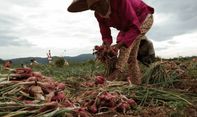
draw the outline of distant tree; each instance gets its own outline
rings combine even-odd
[[[4,62],[1,58],[0,60],[0,64],[3,64]]]
[[[61,58],[57,58],[55,61],[55,65],[58,67],[63,67],[65,63],[65,61],[63,57],[59,57]]]

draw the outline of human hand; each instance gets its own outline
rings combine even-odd
[[[118,50],[125,45],[121,42],[120,42],[116,44],[111,47],[114,48],[117,50]]]
[[[111,44],[104,42],[102,44],[103,47],[108,49],[109,47],[110,49]]]

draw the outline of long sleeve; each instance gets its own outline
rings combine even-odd
[[[125,44],[128,48],[129,47],[141,32],[140,29],[140,25],[141,25],[139,21],[136,13],[134,9],[130,0],[122,0],[121,4],[121,8],[120,8],[123,18],[124,22],[129,22],[130,26],[128,27],[127,31],[123,32],[125,31],[120,31],[117,38],[117,42],[121,42]]]
[[[97,15],[95,12],[95,16],[99,24],[100,30],[100,31],[102,38],[103,42],[111,45],[112,43],[112,39],[110,27],[109,28],[106,24],[105,26],[104,20],[97,16]]]

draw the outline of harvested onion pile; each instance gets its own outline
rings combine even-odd
[[[82,116],[80,117],[90,117],[94,114],[101,112],[105,112],[112,111],[118,112],[125,113],[136,105],[135,101],[132,99],[128,99],[123,95],[119,93],[114,92],[110,92],[97,90],[96,92],[93,91],[88,92],[90,93],[92,92],[92,95],[88,95],[87,93],[82,94],[85,95],[92,96],[92,98],[85,98],[81,95],[78,99],[73,99],[73,101],[66,97],[64,91],[66,87],[64,83],[60,83],[56,81],[54,81],[51,77],[47,77],[43,75],[39,72],[34,72],[29,68],[19,68],[14,70],[14,71],[11,75],[7,74],[1,75],[5,77],[4,79],[0,81],[0,116],[47,116],[49,115],[58,116],[58,114],[67,115],[71,115],[74,117]],[[98,87],[107,85],[105,78],[101,76],[96,76],[90,87]],[[84,89],[88,87],[88,83],[82,84],[80,86],[85,86]],[[9,79],[5,78],[9,76]]]
[[[10,113],[14,116],[21,116],[26,114],[30,114],[37,115],[38,113],[42,113],[44,114],[62,109],[66,109],[69,108],[65,111],[69,111],[74,112],[74,109],[79,107],[75,107],[74,103],[65,96],[64,90],[66,87],[64,83],[60,83],[55,81],[50,77],[47,77],[43,75],[39,72],[34,72],[29,68],[17,68],[10,74],[0,74],[5,78],[0,78],[4,80],[0,82],[0,116],[4,115],[11,116]],[[23,112],[29,112],[27,113],[22,113],[21,110],[23,110]],[[70,108],[74,108],[72,109],[68,109]]]
[[[85,96],[84,99],[80,99],[79,103],[80,103],[82,107],[87,108],[88,112],[95,114],[95,113],[108,112],[118,112],[125,113],[133,108],[135,108],[136,105],[137,107],[137,103],[131,98],[129,99],[125,96],[117,92],[110,92],[106,91],[100,92],[92,91],[88,91],[83,94]]]

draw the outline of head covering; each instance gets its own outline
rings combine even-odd
[[[101,0],[86,0],[87,2],[88,8],[89,8],[94,4],[99,1]]]
[[[67,10],[70,12],[79,12],[87,10],[95,3],[99,1],[100,0],[73,0],[73,1],[70,6],[69,6]]]

